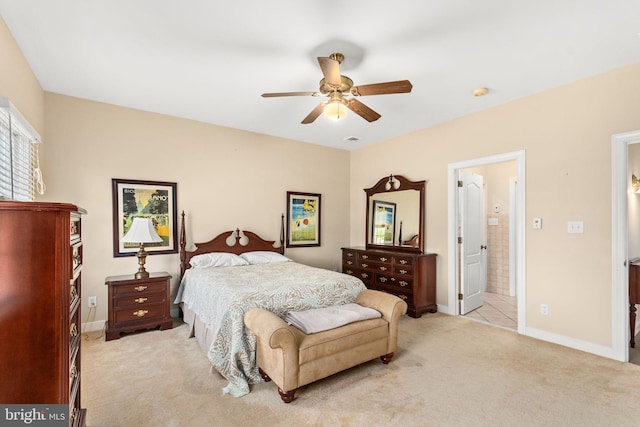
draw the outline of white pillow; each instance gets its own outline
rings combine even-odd
[[[251,252],[247,252],[240,254],[240,257],[247,262],[252,265],[259,264],[276,263],[290,261],[292,260],[276,252],[266,251],[253,251]]]
[[[211,253],[202,254],[194,256],[190,259],[190,263],[193,268],[224,267],[229,266],[237,266],[250,265],[247,261],[232,253],[218,252],[213,252]]]

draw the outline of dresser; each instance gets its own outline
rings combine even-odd
[[[408,315],[415,318],[419,317],[425,312],[437,312],[436,295],[436,254],[407,253],[398,251],[357,248],[342,248],[342,272],[360,278],[368,288],[391,293],[403,299],[408,305]]]
[[[69,425],[74,426],[85,426],[86,410],[81,408],[81,275],[83,259],[82,224],[83,209],[71,204],[54,203],[0,201],[0,316],[0,377],[2,381],[0,400],[3,404],[58,404],[69,405]]]
[[[109,308],[108,313],[108,323],[106,333],[106,340],[118,339],[122,334],[143,330],[157,328],[161,330],[172,329],[173,321],[170,315],[170,280],[172,276],[165,272],[151,273],[148,278],[136,279],[133,274],[107,277],[104,282],[108,287]]]

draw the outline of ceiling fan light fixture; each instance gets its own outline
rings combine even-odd
[[[328,118],[332,120],[336,120],[336,121],[344,119],[346,117],[348,109],[345,104],[340,101],[330,101],[324,108],[324,115]]]

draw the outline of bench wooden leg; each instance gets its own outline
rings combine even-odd
[[[285,403],[289,403],[294,400],[295,392],[296,394],[296,389],[285,392],[279,387],[278,386],[278,391],[283,402]]]
[[[386,354],[382,356],[380,356],[381,361],[382,359],[383,364],[387,364],[391,362],[392,358],[394,357],[394,353],[392,352],[393,353]]]
[[[259,373],[264,381],[266,382],[270,382],[271,380],[271,379],[266,372],[264,372],[261,368],[257,368],[259,369]]]

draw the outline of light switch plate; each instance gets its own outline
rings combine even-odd
[[[584,232],[584,226],[583,221],[569,221],[568,224],[568,233],[573,234],[579,234]]]

